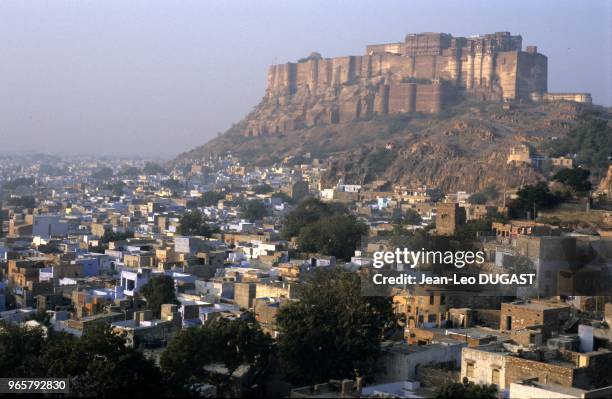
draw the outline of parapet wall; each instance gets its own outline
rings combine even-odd
[[[388,95],[388,107],[387,112],[380,112],[380,114],[390,114],[418,112],[429,113],[438,113],[443,108],[445,95],[444,84],[437,82],[430,84],[400,83],[388,85],[388,90],[381,95]]]
[[[295,93],[299,87],[306,87],[311,90],[352,83],[357,79],[366,79],[380,77],[393,81],[412,79],[444,80],[469,92],[488,90],[501,99],[528,99],[532,92],[547,92],[547,57],[537,52],[537,47],[529,45],[526,52],[521,50],[522,40],[520,36],[513,36],[505,32],[471,38],[453,37],[447,34],[425,34],[407,35],[406,42],[367,46],[366,55],[331,58],[309,58],[297,63],[289,63],[271,66],[268,73],[267,93],[271,95]]]
[[[571,101],[573,102],[591,104],[592,102],[592,98],[590,93],[532,93],[530,98],[534,101]]]

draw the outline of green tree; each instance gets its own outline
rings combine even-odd
[[[418,225],[422,223],[422,219],[420,215],[417,211],[409,208],[404,216],[404,221],[406,224],[413,225]]]
[[[194,327],[182,330],[172,339],[160,358],[160,364],[164,374],[168,376],[170,381],[177,386],[189,386],[195,383],[207,382],[216,385],[223,392],[237,369],[242,365],[246,365],[252,368],[250,374],[254,379],[251,384],[256,383],[268,365],[272,342],[271,338],[261,330],[258,324],[242,320],[230,320],[222,317],[211,320],[201,327]],[[227,373],[214,373],[207,366],[221,364],[227,369]]]
[[[365,297],[361,295],[361,285],[359,275],[340,269],[326,271],[318,270],[297,290],[298,301],[292,302],[280,308],[277,315],[277,323],[280,333],[278,344],[281,366],[290,381],[296,384],[307,384],[318,383],[333,379],[352,378],[356,369],[360,375],[372,375],[380,352],[380,344],[384,333],[395,326],[392,308],[392,300],[388,297]]]
[[[70,393],[74,396],[93,397],[91,396],[108,397],[130,396],[141,397],[158,396],[166,392],[161,373],[152,361],[147,359],[139,352],[126,346],[125,334],[120,334],[113,330],[110,325],[99,323],[90,328],[81,338],[76,338],[67,334],[53,332],[48,341],[45,349],[42,353],[41,358],[46,367],[46,375],[52,375],[57,378],[70,378]]]
[[[93,172],[91,176],[96,179],[103,180],[109,179],[109,178],[113,176],[113,170],[109,167],[105,166],[97,168],[94,172]]]
[[[129,166],[124,168],[117,174],[120,176],[131,178],[135,178],[139,176],[142,172],[139,168],[133,166]]]
[[[326,204],[315,198],[307,198],[299,204],[292,212],[288,214],[283,224],[283,230],[282,234],[286,238],[296,237],[302,228],[308,225],[318,222],[320,219],[331,216],[335,214],[345,214],[349,211],[341,204],[337,203]]]
[[[120,196],[124,194],[123,189],[127,186],[124,182],[119,180],[110,184],[105,185],[104,187],[109,190],[112,191],[113,195]]]
[[[143,172],[148,175],[156,175],[167,174],[167,170],[165,169],[157,163],[151,162],[147,162],[143,168]]]
[[[497,398],[497,388],[494,384],[488,385],[481,385],[471,382],[464,376],[462,383],[453,383],[445,385],[438,390],[435,397],[437,399],[493,399]]]
[[[198,202],[199,206],[217,206],[219,200],[225,198],[225,194],[221,192],[213,191],[208,191],[203,193]]]
[[[170,277],[162,274],[162,275],[152,277],[147,284],[146,284],[141,288],[140,293],[146,300],[148,309],[150,309],[155,317],[160,317],[161,309],[161,304],[178,303],[176,296],[175,288],[173,279]]]
[[[602,116],[601,112],[596,111],[586,113],[581,116],[578,124],[563,138],[555,141],[551,146],[551,155],[556,156],[570,154],[576,154],[575,162],[588,168],[605,169],[609,165],[612,154],[612,128],[607,119]]]
[[[533,214],[534,210],[553,208],[561,203],[566,198],[562,195],[557,193],[551,193],[546,183],[544,182],[540,182],[534,185],[529,185],[522,188],[516,193],[518,197],[509,203],[509,209],[511,214],[515,217],[524,217],[528,212]]]
[[[552,180],[557,181],[569,187],[576,192],[580,193],[584,193],[591,190],[592,186],[589,180],[590,172],[588,169],[576,168],[563,168],[555,174],[552,178]]]
[[[6,204],[10,206],[14,206],[26,208],[34,208],[36,205],[36,199],[32,196],[11,196],[6,200]]]
[[[455,233],[455,237],[459,239],[474,239],[477,237],[477,233],[491,231],[492,223],[490,219],[481,219],[477,220],[473,220],[466,223],[457,227],[457,231]]]
[[[80,338],[48,328],[45,336],[41,328],[25,327],[9,323],[0,323],[0,376],[4,378],[42,378],[50,376],[70,379],[70,392],[72,396],[99,397],[109,397],[125,395],[137,397],[148,397],[167,393],[161,374],[153,362],[144,358],[142,354],[126,346],[125,335],[117,334],[109,325],[101,324],[94,325]]]
[[[471,204],[481,204],[479,205],[485,204],[489,201],[498,197],[499,191],[495,185],[490,185],[485,187],[482,191],[475,193],[470,196],[468,200]]]
[[[421,217],[417,211],[413,209],[407,209],[404,215],[399,214],[394,218],[393,223],[400,225],[404,224],[413,225],[420,225],[422,221]]]
[[[17,178],[4,182],[3,187],[6,190],[14,190],[20,187],[31,187],[35,182],[35,178],[31,177],[20,177],[22,178]]]
[[[190,327],[179,331],[172,339],[162,354],[160,360],[160,365],[164,373],[173,384],[177,386],[185,385],[203,382],[206,377],[203,366],[209,361],[208,357],[209,355],[205,349],[208,348],[207,335],[198,327]]]
[[[198,235],[208,237],[212,235],[213,231],[206,221],[206,219],[202,213],[198,210],[192,210],[194,211],[189,211],[183,214],[180,219],[178,232],[185,236],[191,236]]]
[[[7,322],[0,322],[0,377],[5,378],[11,377],[32,378],[45,376],[45,370],[43,365],[40,360],[39,355],[43,350],[45,346],[45,341],[42,329],[38,328],[29,328],[17,325]]]
[[[125,240],[128,238],[133,238],[134,236],[134,232],[129,230],[125,232],[115,232],[111,230],[106,230],[103,235],[100,239],[101,244],[106,244],[110,242],[121,241]]]
[[[477,204],[481,205],[486,204],[486,203],[488,199],[485,194],[484,194],[480,192],[470,195],[470,196],[468,200],[470,204]]]
[[[309,224],[317,222],[320,218],[331,215],[327,205],[314,198],[308,198],[303,201],[291,212],[287,216],[283,224],[283,236],[287,239],[298,235],[301,228]]]
[[[352,215],[344,215],[339,214],[323,218],[314,223],[307,225],[300,229],[298,236],[298,242],[299,250],[303,252],[315,252],[336,257],[340,259],[349,260],[361,239],[368,231],[368,227],[363,223],[359,221]]]
[[[311,52],[308,57],[299,58],[298,63],[306,62],[310,60],[321,60],[322,58],[321,54],[317,52]]]
[[[282,235],[286,238],[297,237],[300,250],[304,252],[317,252],[327,255],[332,255],[338,258],[349,259],[363,235],[367,233],[367,226],[355,218],[344,205],[337,203],[324,203],[314,198],[306,198],[285,218]]]
[[[253,221],[260,220],[264,218],[264,217],[268,215],[268,210],[266,206],[262,201],[256,200],[249,200],[242,206],[241,217],[248,220]]]
[[[270,193],[274,191],[273,187],[267,184],[262,184],[253,188],[253,192],[256,194],[265,194]]]
[[[166,188],[175,192],[183,190],[185,186],[184,183],[176,179],[170,178],[172,179],[166,179],[161,182],[162,186]]]
[[[295,202],[292,197],[291,197],[285,193],[280,191],[279,191],[272,193],[272,197],[279,198],[284,202],[290,204],[294,204]]]

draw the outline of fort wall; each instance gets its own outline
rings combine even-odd
[[[297,62],[273,65],[268,70],[266,95],[244,133],[250,136],[275,133],[318,124],[344,122],[375,114],[381,115],[412,112],[439,113],[454,95],[461,94],[484,100],[512,101],[517,100],[530,100],[547,91],[547,57],[537,52],[537,47],[529,46],[522,51],[522,38],[504,31],[475,37],[454,37],[450,34],[438,33],[407,34],[403,42],[368,45],[364,55],[324,58],[315,53]]]
[[[513,36],[505,32],[471,38],[455,38],[447,34],[431,33],[407,35],[405,43],[393,43],[367,46],[366,55],[309,59],[296,63],[289,63],[271,66],[268,75],[268,93],[282,92],[289,87],[291,92],[298,86],[313,88],[347,84],[358,78],[367,78],[382,76],[399,81],[405,78],[424,79],[442,79],[469,90],[475,87],[494,87],[496,77],[505,81],[501,86],[504,98],[515,99],[521,96],[529,96],[529,90],[546,92],[546,57],[538,53],[536,46],[528,46],[527,51],[522,51],[521,46],[522,40],[520,36]],[[515,88],[516,78],[521,78],[526,94]]]
[[[392,113],[416,112],[416,95],[417,85],[414,83],[400,83],[398,84],[393,84],[389,86],[389,90],[382,95],[388,95],[388,108],[386,113]]]

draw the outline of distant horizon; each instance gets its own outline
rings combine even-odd
[[[68,157],[70,161],[75,158],[84,158],[89,157],[93,159],[98,160],[105,158],[114,159],[122,159],[138,161],[167,162],[173,160],[178,154],[171,154],[166,157],[159,154],[128,154],[98,153],[84,152],[80,153],[74,152],[49,152],[32,150],[16,151],[13,152],[9,151],[0,150],[0,157],[19,157],[40,156],[57,157],[55,158]]]
[[[316,50],[326,57],[364,54],[366,45],[401,40],[408,33],[441,32],[464,36],[506,31],[523,36],[523,48],[533,44],[548,58],[549,92],[591,92],[595,104],[612,107],[612,3],[604,0],[581,3],[576,1],[496,2],[477,0],[464,2],[434,1],[325,2],[320,0],[304,2],[259,1],[196,2],[133,1],[77,2],[58,0],[48,3],[29,1],[5,1],[0,4],[0,49],[4,56],[0,68],[0,134],[1,154],[47,153],[52,155],[85,156],[91,155],[172,159],[181,153],[203,144],[241,120],[263,98],[268,65],[276,63],[294,62]]]

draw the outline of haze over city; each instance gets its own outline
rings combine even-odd
[[[612,2],[608,0],[291,0],[0,0],[0,394],[44,394],[64,397],[325,398],[612,398]]]
[[[612,106],[611,55],[612,4],[608,1],[570,2],[565,1],[511,2],[472,1],[459,3],[450,1],[310,2],[250,2],[144,1],[138,2],[100,1],[1,1],[0,6],[0,109],[2,152],[45,152],[63,154],[89,153],[123,155],[147,155],[171,158],[214,137],[238,121],[256,105],[264,94],[267,68],[270,64],[294,61],[316,50],[326,57],[364,53],[366,44],[400,41],[407,32],[445,32],[464,36],[503,30],[522,35],[524,46],[534,44],[548,57],[548,82],[550,91],[582,91],[592,93],[594,103]]]

